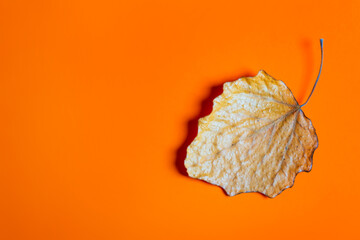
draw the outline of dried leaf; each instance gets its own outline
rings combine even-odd
[[[274,197],[293,184],[297,173],[304,171],[310,171],[312,167],[312,156],[318,145],[318,139],[311,121],[307,118],[291,92],[282,81],[273,78],[262,70],[254,77],[241,78],[236,81],[225,83],[223,93],[214,100],[213,110],[211,114],[199,120],[199,128],[197,136],[187,149],[187,156],[185,163],[189,176],[200,179],[222,187],[231,196],[246,192],[260,192],[270,197]]]

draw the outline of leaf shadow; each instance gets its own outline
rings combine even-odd
[[[213,104],[213,100],[223,92],[223,83],[228,82],[234,81],[242,77],[246,77],[255,76],[256,74],[255,72],[246,70],[238,74],[234,77],[225,79],[221,81],[221,83],[210,87],[208,92],[209,92],[207,96],[201,101],[200,106],[200,110],[197,115],[186,122],[187,130],[187,134],[185,139],[176,151],[175,162],[175,166],[177,170],[180,174],[184,176],[188,176],[184,163],[186,156],[187,152],[187,148],[191,143],[197,135],[198,127],[198,121],[199,119],[208,115],[212,112]],[[228,196],[225,191],[225,190],[221,188],[224,194]],[[260,193],[260,195],[267,199],[266,196]],[[201,181],[205,183],[210,184],[204,181]]]
[[[304,98],[308,95],[306,95],[314,81],[313,76],[315,64],[314,56],[314,52],[312,46],[312,41],[309,40],[311,39],[302,39],[300,43],[301,48],[303,55],[303,70],[302,81],[300,81],[300,91],[297,95],[297,100],[299,104],[300,104],[304,103],[306,99]]]

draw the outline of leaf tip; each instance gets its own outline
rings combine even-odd
[[[266,72],[262,69],[260,69],[257,75],[257,76],[260,75],[266,75]]]

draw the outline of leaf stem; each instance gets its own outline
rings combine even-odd
[[[300,108],[307,104],[307,103],[311,97],[314,91],[320,77],[322,69],[323,63],[323,39],[320,39],[321,55],[321,62],[319,72],[317,78],[310,94],[308,98],[304,104],[300,105]]]

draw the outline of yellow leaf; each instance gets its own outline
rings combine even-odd
[[[224,92],[214,100],[213,110],[211,114],[199,120],[199,128],[197,136],[188,148],[185,163],[189,176],[200,179],[222,187],[231,196],[246,192],[260,192],[270,197],[274,197],[293,184],[297,173],[304,171],[310,171],[312,167],[312,156],[318,145],[318,139],[311,121],[307,118],[291,92],[282,81],[273,78],[262,70],[254,77],[245,77],[233,82],[224,83]]]

